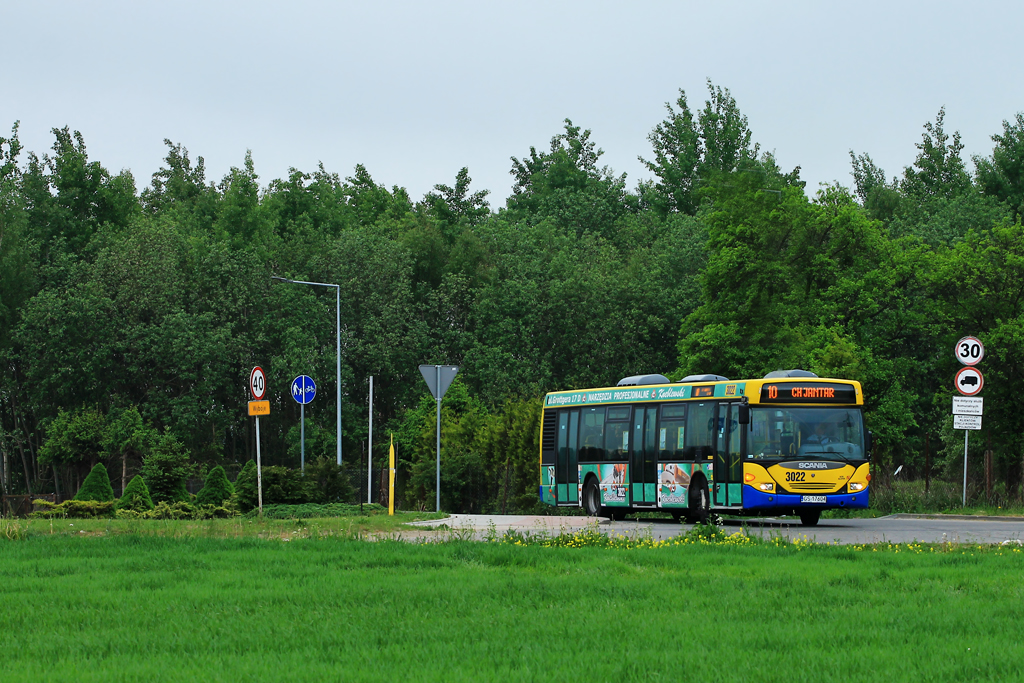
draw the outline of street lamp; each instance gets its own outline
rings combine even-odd
[[[283,282],[315,286],[332,287],[336,289],[336,334],[337,350],[336,373],[337,401],[337,465],[342,466],[342,424],[341,401],[341,375],[340,370],[341,364],[340,341],[340,285],[336,284],[323,283],[294,280],[271,275],[271,279]]]

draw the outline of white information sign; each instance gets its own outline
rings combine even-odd
[[[954,415],[974,415],[981,416],[983,413],[983,397],[968,397],[954,396],[952,399],[952,411]]]
[[[975,337],[970,336],[962,338],[958,341],[955,349],[955,354],[959,362],[967,366],[972,366],[977,364],[984,358],[984,347],[980,340]]]
[[[981,430],[982,420],[982,416],[978,415],[954,415],[954,429],[973,430]]]

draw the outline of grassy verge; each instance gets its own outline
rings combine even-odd
[[[358,538],[373,535],[385,535],[401,531],[404,525],[414,521],[444,518],[447,514],[402,512],[391,516],[385,514],[309,519],[266,519],[239,517],[224,519],[192,520],[85,519],[35,519],[6,521],[11,528],[18,527],[30,536],[115,536],[124,535],[181,538],[201,537],[206,538],[243,538],[276,539],[317,536]],[[0,541],[4,531],[0,528]]]
[[[963,514],[985,516],[999,515],[1018,516],[1024,515],[1024,505],[1019,498],[1006,496],[1001,492],[996,492],[991,502],[985,500],[983,492],[979,494],[972,489],[966,507],[962,505],[962,483],[933,480],[927,491],[923,480],[909,481],[897,480],[874,486],[871,493],[871,510],[883,515],[897,513],[942,514]]]
[[[541,680],[652,681],[665,680],[766,681],[1014,679],[1024,670],[1024,649],[1017,647],[1017,626],[1024,615],[1024,555],[1016,548],[951,546],[839,547],[699,538],[678,545],[587,541],[587,531],[557,539],[509,537],[508,542],[413,544],[390,541],[370,543],[325,536],[285,543],[250,536],[218,538],[131,533],[77,537],[31,533],[20,541],[0,542],[0,651],[4,652],[4,677],[23,681],[48,675],[81,681],[162,680],[532,681]]]

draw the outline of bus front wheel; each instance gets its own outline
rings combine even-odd
[[[706,480],[700,479],[689,487],[687,519],[690,523],[698,524],[707,524],[710,518],[710,495]]]
[[[820,518],[821,512],[820,510],[804,510],[799,512],[800,521],[803,526],[816,526]]]
[[[587,515],[592,516],[600,516],[601,512],[601,495],[595,478],[589,478],[584,488],[583,497],[584,505]]]

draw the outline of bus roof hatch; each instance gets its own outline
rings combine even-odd
[[[799,369],[793,369],[789,370],[779,370],[770,372],[762,379],[798,378],[816,378],[819,376],[812,372]]]
[[[639,375],[623,378],[617,384],[617,386],[634,386],[641,385],[664,384],[670,383],[670,381],[666,376],[659,374],[648,374],[644,375]]]

